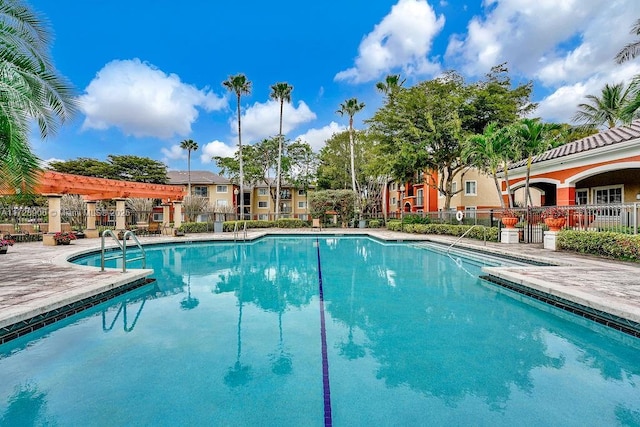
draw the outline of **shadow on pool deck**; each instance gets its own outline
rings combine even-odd
[[[0,329],[32,317],[143,278],[151,274],[152,270],[131,270],[126,273],[116,270],[101,272],[99,268],[73,265],[66,260],[73,255],[100,249],[100,239],[80,239],[67,246],[45,246],[40,242],[14,244],[6,255],[0,255],[0,274],[3,279],[0,283]],[[613,261],[567,253],[544,250],[540,245],[511,245],[463,239],[455,247],[486,251],[495,254],[523,258],[549,264],[554,266],[492,267],[483,269],[486,273],[497,278],[529,287],[640,324],[640,265]],[[457,240],[453,237],[411,234],[389,231],[385,229],[331,229],[320,231],[316,229],[269,229],[247,231],[247,239],[252,240],[268,234],[305,234],[342,235],[367,234],[378,239],[396,241],[430,241],[449,245]],[[191,234],[180,237],[156,236],[141,238],[143,244],[212,240],[233,240],[233,233]]]

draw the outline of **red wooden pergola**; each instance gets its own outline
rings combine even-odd
[[[163,204],[163,212],[165,219],[170,217],[169,209],[173,205],[175,211],[176,227],[180,225],[181,213],[181,202],[185,194],[184,186],[133,182],[83,176],[50,171],[45,171],[40,174],[35,190],[36,193],[49,197],[49,234],[61,231],[60,212],[60,201],[63,194],[74,194],[81,195],[87,202],[87,236],[97,237],[98,235],[95,225],[95,202],[102,200],[116,200],[116,212],[125,212],[125,199],[130,198],[146,198],[161,199]],[[125,229],[125,215],[116,215],[116,229]],[[45,245],[55,244],[51,236],[46,236],[43,240]]]
[[[148,198],[161,199],[165,202],[182,200],[185,194],[183,186],[145,183],[125,181],[91,177],[70,174],[51,171],[43,171],[35,192],[42,194],[80,194],[88,201],[123,198]]]

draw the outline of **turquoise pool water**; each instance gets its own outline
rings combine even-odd
[[[640,425],[640,340],[481,281],[479,263],[403,244],[386,244],[366,238],[294,238],[265,238],[249,244],[217,243],[148,247],[148,264],[155,269],[155,282],[0,347],[0,425],[225,425],[321,426],[440,425],[508,426],[517,425]],[[94,256],[80,262],[98,265]]]

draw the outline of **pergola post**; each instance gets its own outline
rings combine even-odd
[[[174,228],[176,229],[180,227],[182,223],[182,201],[175,201],[173,202],[174,210]]]
[[[170,222],[170,209],[171,205],[169,201],[168,203],[164,203],[162,204],[163,212],[162,231],[164,232],[169,228]]]
[[[116,223],[115,227],[116,231],[126,230],[126,199],[122,198],[117,198],[113,200],[115,200],[116,204]]]
[[[43,235],[43,244],[49,246],[55,246],[56,242],[53,237],[57,232],[61,232],[61,202],[62,194],[46,194],[48,201],[48,232]]]
[[[100,236],[96,227],[96,207],[97,201],[86,201],[87,214],[85,236],[88,238],[96,238]]]

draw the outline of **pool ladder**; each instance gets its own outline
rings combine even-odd
[[[478,224],[474,224],[447,248],[447,255],[451,249],[463,238],[473,229],[476,227],[483,227],[483,232],[484,246],[486,246],[486,227],[483,225]]]
[[[105,261],[117,259],[122,259],[122,273],[126,272],[127,263],[133,261],[142,260],[142,269],[146,268],[146,254],[136,235],[130,230],[125,231],[122,240],[122,244],[112,230],[108,229],[101,234],[101,271],[105,271]],[[105,240],[107,236],[110,236],[114,239],[120,250],[116,255],[109,256],[105,256]],[[142,253],[140,256],[128,259],[126,258],[127,246],[126,241],[130,236]]]
[[[239,223],[237,220],[234,226],[234,242],[238,239],[239,229],[238,230]],[[247,237],[246,221],[243,221],[243,241],[246,241]]]

